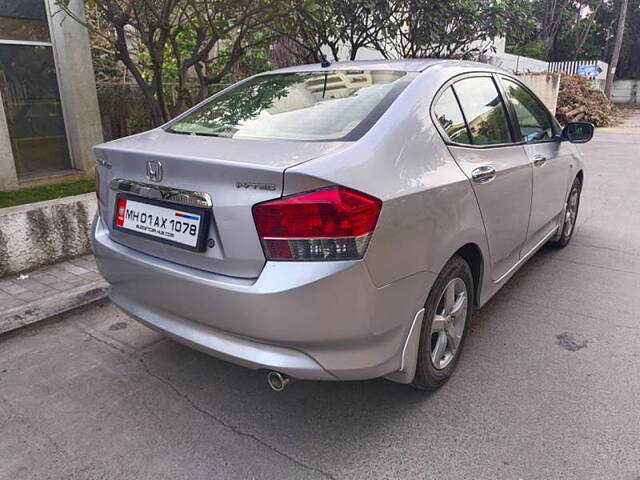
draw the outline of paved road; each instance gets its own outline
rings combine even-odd
[[[30,328],[0,338],[0,479],[56,479],[369,478],[639,479],[640,470],[640,114],[619,128],[598,131],[595,141],[584,147],[589,157],[579,225],[571,245],[563,251],[542,250],[477,316],[456,377],[435,395],[424,395],[383,380],[347,383],[299,382],[281,395],[267,389],[263,375],[218,361],[168,340],[124,317],[110,304],[94,307],[34,330]]]

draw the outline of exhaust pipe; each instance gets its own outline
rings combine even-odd
[[[267,380],[269,385],[271,389],[277,392],[281,392],[289,385],[293,383],[293,378],[275,371],[270,371],[267,376]]]

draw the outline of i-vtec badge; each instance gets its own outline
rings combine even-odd
[[[274,184],[261,183],[249,182],[236,182],[236,188],[241,189],[266,190],[264,191],[276,191],[276,185]]]

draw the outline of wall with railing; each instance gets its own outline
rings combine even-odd
[[[571,61],[549,62],[549,71],[555,73],[562,73],[572,75],[581,75],[591,80],[594,86],[600,90],[604,90],[608,68],[608,63],[596,60],[582,60],[580,61]],[[580,72],[585,67],[593,71],[592,75],[587,76]]]
[[[494,65],[516,74],[531,73],[540,73],[544,72],[586,76],[583,69],[592,70],[595,74],[585,77],[591,80],[595,87],[604,90],[608,66],[606,62],[595,60],[565,61],[553,62],[548,62],[536,59],[505,53],[490,53],[486,55],[486,63]]]

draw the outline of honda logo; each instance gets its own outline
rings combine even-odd
[[[160,161],[150,160],[146,164],[146,173],[147,179],[154,182],[158,182],[162,181],[163,175],[162,165]]]

